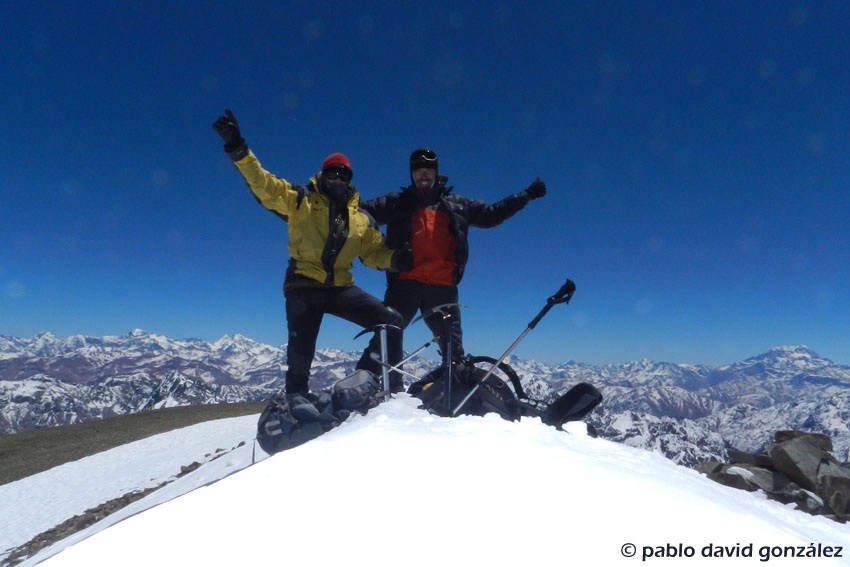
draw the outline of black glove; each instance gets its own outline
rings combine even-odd
[[[224,148],[226,152],[232,152],[240,147],[245,146],[245,142],[241,135],[238,123],[231,110],[227,109],[224,116],[220,116],[211,127],[221,136],[225,143]]]
[[[542,198],[546,193],[546,186],[544,182],[538,177],[535,181],[531,183],[527,189],[524,192],[529,201],[535,199]]]
[[[391,271],[398,272],[407,272],[412,270],[414,265],[413,251],[409,243],[405,243],[402,247],[394,251],[391,262]]]

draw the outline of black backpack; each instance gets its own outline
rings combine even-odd
[[[270,400],[259,417],[256,438],[261,448],[268,454],[272,454],[295,447],[317,437],[336,426],[340,423],[339,418],[334,414],[330,394],[322,393],[318,395],[286,394],[279,394]]]
[[[474,394],[459,409],[458,414],[483,416],[488,413],[497,413],[503,418],[511,421],[518,420],[522,414],[522,408],[517,396],[508,384],[495,374],[489,374],[482,384],[481,380],[489,370],[475,366],[475,362],[496,361],[485,357],[468,357],[462,365],[452,367],[451,385],[447,386],[449,376],[445,366],[439,367],[409,387],[408,392],[422,401],[422,407],[430,412],[443,417],[452,417],[454,412],[474,388]]]
[[[334,409],[338,416],[346,412],[354,411],[364,414],[379,404],[383,399],[382,387],[377,378],[372,372],[360,369],[340,380],[334,384],[331,390],[331,396]],[[349,417],[346,413],[342,419]]]
[[[269,454],[277,453],[300,445],[329,431],[344,421],[354,412],[365,413],[382,401],[381,392],[377,378],[370,371],[358,370],[352,374],[340,380],[328,391],[321,391],[315,394],[287,394],[281,393],[269,400],[258,420],[256,439],[262,450]]]
[[[518,375],[514,369],[504,361],[498,364],[499,373],[491,373],[457,413],[465,415],[482,415],[493,412],[508,420],[518,420],[521,416],[538,417],[546,424],[561,430],[564,423],[581,420],[603,401],[602,393],[591,384],[583,382],[574,386],[551,403],[533,399],[524,392]],[[453,369],[451,389],[446,388],[447,373],[444,366],[439,367],[420,380],[411,385],[407,392],[423,401],[421,407],[432,413],[445,417],[452,417],[455,410],[498,360],[485,356],[467,356],[462,367]],[[485,369],[474,366],[485,362]]]

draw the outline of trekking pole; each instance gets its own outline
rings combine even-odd
[[[520,335],[492,366],[487,372],[475,385],[459,404],[452,412],[452,417],[456,416],[458,413],[486,380],[522,340],[554,306],[563,303],[569,303],[576,289],[575,284],[568,278],[564,285],[552,296],[548,298],[546,304]]]

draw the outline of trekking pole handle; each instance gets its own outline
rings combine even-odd
[[[562,303],[568,303],[572,297],[576,289],[576,287],[573,281],[569,279],[567,279],[564,285],[554,295],[547,299],[547,303],[555,304]]]
[[[569,279],[567,279],[564,285],[553,295],[547,299],[547,303],[534,319],[529,323],[528,328],[533,330],[539,322],[553,306],[563,303],[569,303],[575,291],[576,287],[573,281]]]

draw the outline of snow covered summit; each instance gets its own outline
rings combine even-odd
[[[219,431],[208,436],[209,452],[240,437],[249,443],[201,466],[104,521],[26,561],[21,565],[73,566],[173,564],[223,566],[277,562],[296,565],[368,564],[373,565],[616,565],[684,554],[688,562],[667,562],[672,565],[717,564],[717,548],[740,554],[726,563],[759,562],[759,553],[766,554],[771,565],[801,565],[797,551],[819,553],[818,566],[847,565],[850,534],[844,525],[796,511],[758,495],[724,487],[657,454],[586,436],[581,423],[562,433],[531,418],[509,423],[495,416],[440,419],[417,408],[418,401],[403,394],[363,416],[356,416],[321,438],[249,466],[256,415],[170,432],[127,446],[64,466],[80,481],[78,490],[56,487],[68,502],[76,501],[81,511],[88,508],[103,477],[127,479],[127,487],[151,480],[150,467],[166,462],[187,464],[198,457],[188,454],[214,425]],[[55,470],[11,484],[23,493],[37,481],[48,487]],[[15,513],[25,516],[37,507],[20,504]],[[0,498],[9,503],[9,485],[0,487]],[[114,464],[105,474],[97,458]]]

